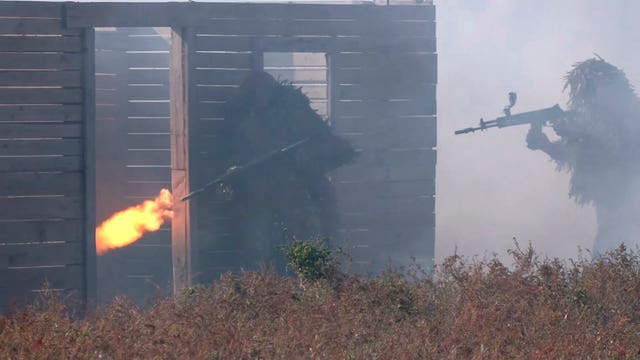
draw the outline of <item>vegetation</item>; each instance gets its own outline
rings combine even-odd
[[[294,278],[277,276],[273,271],[248,272],[237,275],[226,274],[209,287],[193,288],[172,299],[160,299],[146,309],[138,308],[125,299],[118,299],[109,305],[80,319],[67,311],[61,301],[50,297],[35,305],[0,319],[0,359],[82,358],[103,359],[249,359],[253,358],[274,359],[316,358],[337,359],[488,359],[501,358],[544,359],[567,359],[638,358],[640,354],[640,257],[624,247],[595,260],[580,259],[572,261],[539,258],[533,250],[516,248],[511,253],[514,264],[504,264],[497,260],[473,261],[455,256],[447,258],[429,275],[418,271],[390,272],[371,278],[347,276],[336,286],[323,281],[311,281],[302,288]]]
[[[313,282],[321,279],[330,280],[337,277],[339,263],[331,250],[324,241],[318,240],[314,242],[297,240],[294,236],[289,245],[283,249],[289,264],[303,282]]]

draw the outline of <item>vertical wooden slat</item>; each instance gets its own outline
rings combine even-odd
[[[328,85],[327,94],[327,113],[333,127],[334,122],[337,118],[336,105],[339,99],[339,92],[340,82],[337,76],[337,68],[333,59],[334,53],[326,53],[327,75],[327,87]]]
[[[264,50],[257,40],[252,39],[252,44],[251,69],[255,71],[262,71],[264,68]]]
[[[170,73],[171,171],[172,191],[174,202],[174,217],[172,221],[172,241],[173,283],[174,293],[178,293],[184,288],[191,285],[192,279],[191,275],[197,260],[194,255],[197,251],[193,232],[196,228],[194,223],[195,217],[195,200],[181,201],[180,199],[190,192],[192,180],[197,178],[190,166],[190,155],[195,153],[195,136],[189,136],[195,134],[194,127],[196,118],[191,121],[191,113],[194,107],[190,98],[194,84],[190,84],[190,66],[189,61],[191,49],[189,44],[193,33],[187,28],[172,28],[170,59]]]
[[[85,182],[84,187],[85,207],[85,298],[88,304],[95,303],[97,292],[96,288],[97,276],[95,238],[96,216],[96,206],[95,199],[96,187],[95,168],[96,164],[95,141],[95,41],[95,32],[92,28],[84,30],[84,122],[85,135],[84,142]]]

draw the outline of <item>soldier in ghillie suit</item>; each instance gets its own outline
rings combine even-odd
[[[276,81],[270,74],[256,70],[250,74],[240,87],[236,95],[228,104],[224,118],[230,125],[225,135],[224,157],[227,168],[248,163],[274,150],[286,148],[292,144],[300,145],[262,161],[226,183],[230,197],[227,210],[235,218],[234,242],[239,242],[248,257],[249,265],[261,262],[274,262],[279,269],[283,260],[280,245],[284,245],[291,236],[301,239],[334,237],[337,230],[336,202],[333,185],[327,176],[328,172],[351,161],[356,153],[348,142],[332,134],[330,127],[310,106],[309,99],[299,89],[287,82]]]
[[[560,140],[550,141],[538,126],[532,126],[527,137],[527,144],[530,149],[545,151],[557,164],[559,169],[565,169],[571,172],[570,196],[579,204],[591,204],[595,207],[598,225],[598,230],[593,249],[596,254],[601,254],[622,244],[635,245],[640,241],[640,102],[623,71],[598,57],[577,63],[566,77],[565,89],[569,88],[569,116],[555,122],[553,127]]]

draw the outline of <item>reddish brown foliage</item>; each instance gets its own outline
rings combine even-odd
[[[301,290],[296,279],[280,277],[269,271],[224,276],[212,287],[191,289],[176,298],[157,301],[152,307],[143,310],[122,299],[80,320],[69,315],[58,301],[53,300],[0,319],[0,358],[205,359],[294,358],[359,359],[460,359],[518,358],[525,359],[564,359],[637,358],[640,354],[640,260],[634,253],[621,249],[597,261],[562,262],[557,260],[538,260],[532,250],[514,250],[515,265],[509,268],[496,260],[468,263],[457,257],[450,257],[437,268],[434,276],[417,277],[388,273],[371,279],[349,278],[339,286],[314,283]]]

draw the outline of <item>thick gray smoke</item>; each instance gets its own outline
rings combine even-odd
[[[566,172],[556,172],[556,166],[545,153],[527,150],[525,139],[529,127],[501,129],[470,135],[453,136],[454,130],[476,124],[479,117],[492,118],[500,115],[509,91],[516,91],[520,97],[514,113],[546,107],[559,103],[564,109],[569,95],[562,92],[563,77],[575,62],[591,58],[595,52],[625,71],[632,84],[640,88],[640,23],[635,22],[636,15],[640,13],[640,2],[628,0],[610,2],[587,0],[449,0],[437,2],[439,65],[438,103],[439,109],[436,251],[438,259],[450,254],[457,248],[462,255],[504,253],[516,237],[521,243],[530,241],[536,249],[551,256],[567,257],[576,255],[579,247],[591,250],[597,229],[594,210],[591,206],[580,206],[568,197],[571,176]]]

